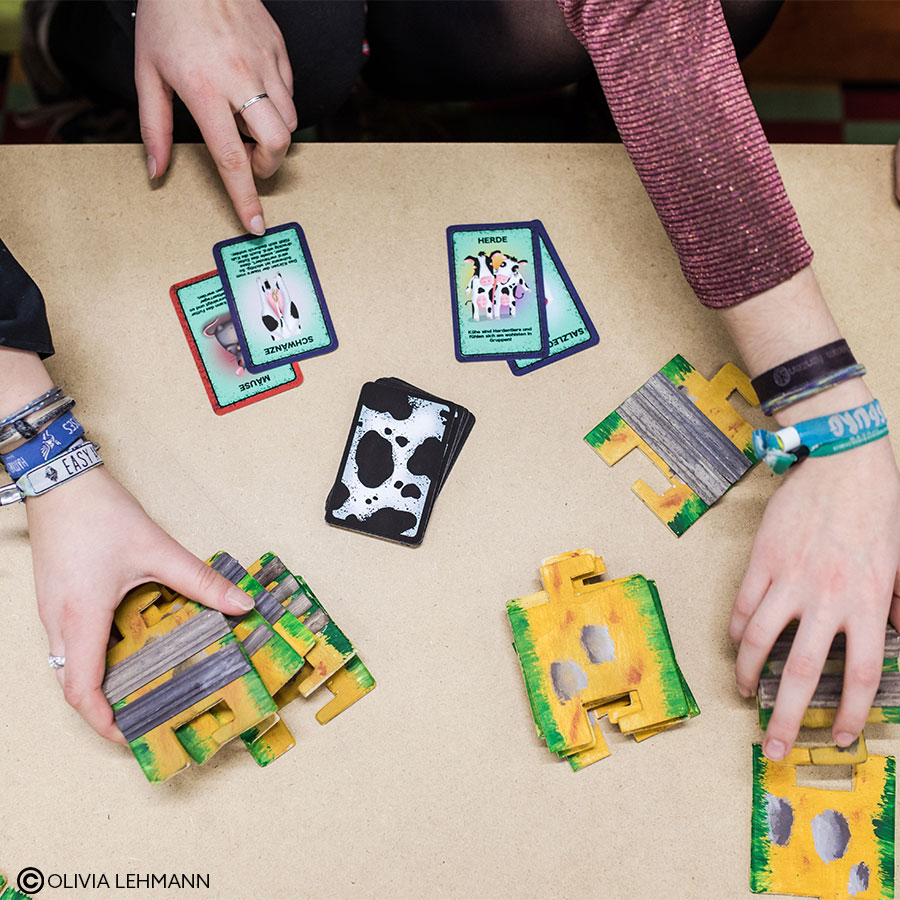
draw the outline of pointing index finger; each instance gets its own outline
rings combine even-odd
[[[244,227],[253,234],[262,234],[265,230],[262,208],[256,189],[247,145],[242,142],[232,110],[226,100],[220,97],[213,103],[200,105],[197,110],[191,109],[235,209]]]

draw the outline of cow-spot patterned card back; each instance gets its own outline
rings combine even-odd
[[[435,401],[390,384],[371,382],[363,385],[354,422],[335,483],[326,503],[326,519],[329,523],[408,544],[417,544],[421,542],[433,502],[440,485],[452,412],[448,404]]]

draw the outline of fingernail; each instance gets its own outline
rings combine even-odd
[[[745,698],[750,698],[753,692],[748,688],[742,685],[738,685],[738,689],[740,694]]]
[[[255,215],[250,222],[250,230],[253,234],[262,235],[265,233],[265,224],[262,215]]]
[[[253,598],[238,588],[232,587],[227,591],[225,599],[229,604],[238,609],[244,611],[248,611],[253,608],[254,604]]]
[[[152,180],[156,177],[157,168],[157,164],[154,156],[148,155],[146,159],[149,178]]]
[[[855,739],[855,736],[847,732],[841,732],[835,736],[835,743],[841,747],[847,747],[853,743]]]
[[[780,741],[774,740],[769,740],[764,745],[764,752],[767,758],[777,762],[782,760],[785,755],[785,747]]]

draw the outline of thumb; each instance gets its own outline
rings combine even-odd
[[[254,605],[253,599],[176,542],[172,540],[172,546],[166,554],[166,565],[152,577],[190,599],[228,615],[237,615],[248,612]]]
[[[151,180],[162,176],[168,167],[171,155],[173,126],[172,91],[164,82],[156,69],[151,66],[144,66],[137,69],[135,81],[138,95],[140,130],[147,157],[148,174]]]

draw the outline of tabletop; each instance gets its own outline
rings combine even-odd
[[[758,466],[678,539],[630,491],[637,477],[661,490],[666,484],[645,458],[632,454],[610,469],[583,441],[584,435],[677,352],[708,378],[726,361],[740,361],[716,314],[697,304],[623,147],[608,145],[295,145],[279,174],[262,189],[267,223],[300,222],[306,234],[340,342],[338,351],[303,362],[303,386],[218,418],[212,413],[168,295],[170,285],[213,269],[212,245],[241,231],[204,147],[177,146],[170,175],[150,190],[140,146],[0,147],[0,235],[45,293],[56,349],[49,371],[78,400],[78,417],[102,449],[107,466],[167,531],[202,558],[222,549],[247,562],[271,549],[306,579],[379,682],[375,690],[324,727],[315,722],[313,701],[291,704],[283,713],[298,745],[266,769],[256,767],[239,742],[160,786],[148,785],[127,749],[101,741],[66,703],[46,663],[47,643],[37,612],[23,508],[0,514],[0,599],[5,632],[0,676],[0,871],[12,878],[28,865],[69,880],[105,875],[110,885],[75,892],[78,897],[172,897],[159,887],[115,888],[130,875],[202,873],[209,886],[176,894],[210,898],[480,897],[749,898],[751,745],[761,737],[754,708],[735,689],[727,622],[756,528],[777,479]],[[641,744],[607,730],[612,756],[576,773],[549,753],[535,732],[505,610],[506,601],[537,591],[542,559],[585,546],[603,557],[610,578],[640,573],[656,581],[678,661],[702,711],[699,717]],[[814,267],[833,311],[890,417],[900,408],[896,355],[900,318],[896,297],[900,232],[889,147],[777,146],[775,156],[815,256]],[[444,230],[451,224],[542,220],[599,331],[600,345],[517,379],[502,362],[462,364],[454,359]],[[413,549],[328,526],[322,515],[363,382],[393,375],[471,409],[478,420],[437,503],[423,545]],[[896,746],[890,726],[869,726],[869,751],[888,754]]]

